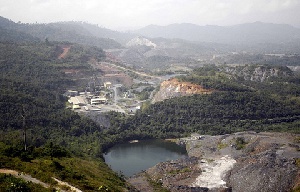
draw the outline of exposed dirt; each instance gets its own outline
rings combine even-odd
[[[34,178],[30,175],[26,174],[22,172],[14,171],[16,170],[4,169],[0,169],[0,173],[7,174],[9,174],[17,178],[24,179],[22,180],[28,181],[33,183],[42,185],[45,188],[50,188],[50,185],[39,180],[35,178]],[[62,192],[66,192],[70,191],[75,192],[82,192],[81,190],[71,185],[66,182],[61,181],[55,178],[53,178],[58,184],[58,186],[54,188],[57,188],[55,189]],[[66,187],[70,189],[68,190],[63,190],[62,187]]]
[[[162,101],[166,99],[171,99],[169,98],[184,96],[196,94],[210,94],[215,90],[210,89],[206,89],[201,86],[202,85],[193,84],[189,82],[180,82],[175,78],[174,78],[162,82],[160,86],[160,90],[156,93],[153,99],[153,103],[155,102]]]
[[[129,87],[133,84],[133,80],[130,76],[126,74],[116,66],[113,65],[113,64],[105,62],[93,62],[92,64],[93,68],[100,70],[103,73],[101,77],[99,77],[102,81],[103,82],[110,82],[114,84],[119,84],[121,83],[126,86]]]
[[[71,47],[72,46],[63,46],[62,49],[63,49],[63,53],[62,53],[58,56],[58,60],[59,59],[65,58]]]
[[[81,190],[73,186],[66,182],[61,181],[55,178],[53,178],[58,184],[60,186],[65,186],[71,189],[70,190],[70,191],[75,192],[83,192]]]

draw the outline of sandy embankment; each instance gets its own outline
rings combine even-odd
[[[228,171],[233,168],[233,166],[236,162],[234,159],[227,155],[220,158],[208,159],[202,159],[200,165],[199,165],[202,171],[202,174],[196,178],[196,180],[192,185],[192,187],[200,187],[215,188],[226,187],[226,183],[222,178],[226,173]]]

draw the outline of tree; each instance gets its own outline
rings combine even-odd
[[[24,150],[27,151],[27,147],[26,132],[26,114],[25,107],[26,106],[22,105],[22,115],[21,113],[22,121],[23,136],[24,148]]]

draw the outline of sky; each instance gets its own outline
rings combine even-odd
[[[23,23],[46,23],[62,21],[83,21],[103,27],[116,30],[131,30],[141,28],[150,24],[159,25],[167,25],[175,23],[191,23],[199,25],[214,25],[225,26],[259,21],[263,22],[285,24],[289,24],[300,28],[300,0],[0,0],[0,16],[10,19],[16,22],[20,21]]]

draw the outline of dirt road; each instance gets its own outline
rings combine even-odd
[[[50,186],[50,185],[43,182],[37,179],[32,177],[29,175],[19,172],[18,172],[14,170],[4,169],[0,169],[0,173],[9,174],[10,174],[16,177],[16,178],[20,178],[26,181],[29,181],[34,183],[39,184],[46,188],[49,188]]]
[[[23,172],[18,172],[14,170],[6,169],[0,169],[0,173],[13,175],[14,177],[24,179],[22,180],[28,181],[33,183],[42,185],[45,188],[50,188],[50,185],[39,180],[30,176],[30,175],[22,173]],[[68,192],[65,190],[64,190],[59,186],[65,186],[71,189],[68,191],[77,192],[82,192],[81,190],[71,185],[66,182],[61,181],[53,177],[52,177],[58,184],[58,186],[54,188],[62,192]]]
[[[58,60],[59,59],[65,58],[65,57],[69,51],[71,47],[72,46],[65,46],[67,47],[63,47],[63,53],[62,53],[58,56]]]

